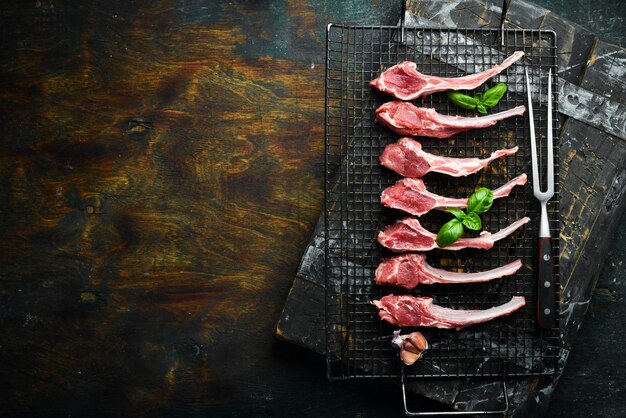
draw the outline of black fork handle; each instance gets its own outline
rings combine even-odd
[[[537,318],[539,326],[544,329],[551,329],[556,327],[556,307],[554,283],[554,265],[552,257],[551,237],[538,237],[538,262],[537,266],[538,270],[537,279]]]

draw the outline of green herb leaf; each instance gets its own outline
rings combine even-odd
[[[455,208],[449,208],[451,209],[447,209],[446,211],[452,214],[458,219],[462,221],[466,216],[465,212],[463,210]]]
[[[473,97],[451,90],[447,92],[447,96],[453,103],[462,108],[472,110],[476,110],[482,114],[487,114],[487,108],[494,108],[507,91],[507,87],[505,83],[497,83],[495,86],[482,93],[476,93]]]
[[[437,235],[436,241],[439,247],[445,247],[455,242],[462,236],[464,231],[463,226],[460,220],[456,218],[454,218],[442,226]]]
[[[466,227],[471,230],[480,230],[482,227],[481,219],[480,218],[475,212],[471,212],[462,220],[462,224]]]
[[[455,91],[448,91],[447,94],[448,97],[453,103],[462,108],[471,110],[476,109],[478,102],[475,98]]]
[[[468,204],[467,213],[470,214],[470,213],[481,214],[489,210],[493,203],[493,192],[486,188],[482,187],[470,196],[468,200]]]
[[[478,189],[469,197],[467,211],[454,208],[447,209],[447,212],[455,216],[455,217],[442,226],[437,235],[436,240],[438,246],[442,248],[448,246],[456,241],[463,236],[465,228],[476,231],[482,229],[482,223],[479,215],[485,212],[491,208],[494,199],[492,191],[483,187]]]
[[[485,106],[492,108],[496,105],[507,91],[507,87],[505,83],[497,83],[495,86],[487,90],[482,96],[481,103]]]

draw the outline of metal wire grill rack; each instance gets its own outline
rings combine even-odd
[[[382,258],[391,255],[375,241],[379,230],[405,214],[382,207],[379,200],[381,191],[396,182],[399,176],[379,165],[378,158],[385,146],[396,141],[399,136],[374,121],[374,109],[393,98],[370,87],[368,82],[393,65],[405,60],[416,61],[418,71],[431,75],[454,77],[481,71],[501,62],[514,51],[524,50],[524,58],[477,90],[482,91],[500,80],[507,83],[509,91],[492,112],[497,112],[526,103],[524,68],[529,70],[535,106],[535,122],[539,145],[543,145],[540,159],[545,158],[547,73],[549,68],[556,75],[556,36],[552,31],[481,29],[406,29],[401,44],[397,27],[379,26],[359,27],[329,25],[327,35],[325,172],[326,301],[327,372],[330,379],[361,377],[399,377],[401,367],[396,350],[390,343],[393,327],[382,322],[370,302],[390,293],[433,296],[435,303],[456,309],[483,309],[506,302],[514,295],[526,296],[527,305],[512,315],[459,331],[430,329],[422,330],[431,345],[423,360],[404,370],[408,377],[502,376],[505,369],[508,376],[544,375],[554,373],[561,344],[558,329],[543,331],[537,329],[535,317],[534,276],[539,207],[532,193],[532,184],[516,188],[508,198],[497,200],[490,211],[483,216],[483,229],[494,232],[524,216],[531,216],[531,223],[489,250],[433,251],[426,256],[431,265],[454,271],[480,271],[499,267],[518,257],[524,265],[515,276],[481,284],[420,286],[412,291],[374,285],[374,271]],[[465,132],[448,139],[418,138],[427,152],[454,157],[482,157],[499,148],[519,146],[518,154],[494,162],[482,172],[463,178],[453,178],[430,173],[423,179],[430,191],[449,197],[467,197],[478,185],[494,189],[521,173],[531,174],[530,146],[527,113],[522,117],[507,119],[490,128]],[[555,285],[559,289],[558,144],[555,139],[555,196],[549,205],[555,267]],[[436,93],[414,102],[445,114],[474,115],[449,103],[444,93]],[[437,212],[420,217],[421,225],[434,232],[450,218],[448,214]],[[557,121],[557,84],[553,77],[553,119]],[[558,138],[556,122],[553,137]]]

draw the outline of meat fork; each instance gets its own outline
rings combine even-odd
[[[537,287],[536,303],[537,309],[537,318],[539,326],[544,329],[550,329],[556,327],[556,309],[552,255],[551,238],[547,213],[547,204],[554,194],[554,171],[553,148],[552,101],[552,79],[551,68],[548,74],[547,131],[547,189],[542,192],[540,183],[534,120],[530,84],[527,70],[525,69],[526,84],[528,97],[528,104],[530,128],[533,186],[534,196],[540,201],[541,212],[538,242]]]

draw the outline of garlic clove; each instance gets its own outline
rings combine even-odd
[[[395,333],[395,337],[393,340],[394,344],[400,347],[400,357],[404,364],[411,365],[420,359],[428,348],[428,343],[424,336],[419,332],[414,332],[408,335],[401,336]]]

